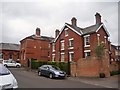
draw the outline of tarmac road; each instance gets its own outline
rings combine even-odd
[[[65,79],[50,79],[46,77],[40,76],[38,76],[36,72],[28,71],[24,70],[26,69],[20,68],[9,68],[12,73],[13,73],[16,78],[17,79],[19,88],[105,88],[101,86],[99,86],[88,84],[83,83],[75,80]]]

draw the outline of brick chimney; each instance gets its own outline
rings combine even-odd
[[[56,38],[59,34],[60,32],[57,28],[55,32],[55,36]]]
[[[40,28],[36,28],[36,36],[40,36]]]
[[[96,20],[96,24],[102,23],[101,22],[101,15],[98,13],[96,13],[95,16]]]
[[[77,20],[74,16],[71,20],[71,22],[73,26],[77,26]]]

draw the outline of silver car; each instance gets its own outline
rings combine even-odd
[[[66,72],[62,71],[57,67],[52,65],[42,65],[42,66],[38,68],[38,75],[40,76],[41,75],[48,76],[50,78],[65,78],[66,76]]]
[[[0,90],[11,89],[17,89],[18,88],[18,84],[17,81],[13,75],[4,65],[0,64]]]

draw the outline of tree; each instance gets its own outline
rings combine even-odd
[[[105,45],[101,44],[100,45],[96,47],[95,52],[97,57],[101,59],[103,57],[104,53],[104,46]]]

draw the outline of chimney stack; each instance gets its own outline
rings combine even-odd
[[[40,36],[40,28],[36,28],[36,36]]]
[[[77,20],[74,16],[71,20],[71,22],[73,26],[77,26]]]
[[[95,16],[96,20],[96,24],[100,24],[101,22],[101,15],[98,13],[96,13]]]
[[[56,38],[59,34],[60,32],[57,28],[55,32],[55,36]]]

